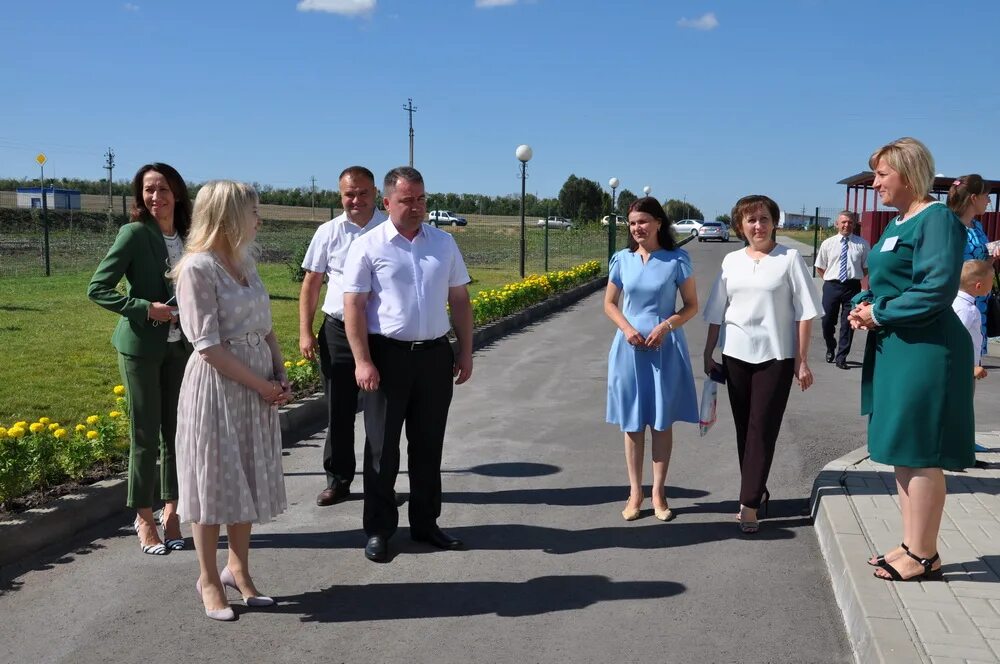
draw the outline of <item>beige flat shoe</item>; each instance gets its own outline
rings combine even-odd
[[[654,507],[654,515],[658,520],[666,522],[672,520],[675,516],[673,512],[668,505],[662,511]]]
[[[621,513],[624,520],[629,521],[633,521],[639,518],[642,506],[642,502],[644,502],[644,498],[640,501],[639,506],[633,508],[629,508],[627,502],[625,509],[623,509]]]

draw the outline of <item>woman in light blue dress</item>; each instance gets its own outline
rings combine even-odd
[[[612,257],[604,303],[605,314],[619,327],[609,352],[607,422],[618,425],[624,433],[625,456],[631,492],[621,516],[629,521],[638,518],[644,498],[642,486],[645,430],[649,426],[651,432],[653,472],[652,500],[655,516],[663,522],[674,517],[666,501],[665,484],[672,447],[672,423],[679,421],[696,423],[698,419],[697,399],[685,336],[681,328],[698,310],[696,287],[688,254],[677,246],[670,229],[669,220],[656,198],[646,197],[635,201],[629,208],[629,246]],[[683,306],[677,311],[678,292]]]

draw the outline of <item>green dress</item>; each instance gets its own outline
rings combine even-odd
[[[943,204],[933,203],[900,225],[893,219],[869,255],[870,290],[856,297],[873,302],[873,315],[879,326],[868,333],[862,380],[862,414],[869,414],[868,443],[870,457],[876,462],[903,467],[960,469],[974,465],[973,358],[972,339],[950,306],[958,291],[966,233],[959,219]]]

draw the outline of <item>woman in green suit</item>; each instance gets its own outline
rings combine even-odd
[[[117,349],[119,369],[129,397],[131,440],[128,474],[128,506],[138,511],[134,524],[144,554],[162,555],[185,546],[176,511],[177,489],[174,442],[179,391],[191,347],[180,332],[172,284],[165,273],[180,260],[191,219],[191,204],[185,181],[175,169],[161,162],[142,166],[133,179],[132,223],[122,226],[111,249],[99,265],[89,285],[88,296],[95,303],[121,316],[112,336],[112,345]],[[160,497],[165,503],[159,519],[165,530],[161,541],[153,514],[158,460]],[[123,276],[128,284],[124,295],[117,288]]]
[[[903,525],[903,541],[899,547],[869,560],[879,578],[896,581],[941,577],[937,542],[947,490],[942,469],[960,469],[974,465],[973,381],[967,369],[972,363],[971,338],[950,306],[958,290],[966,237],[964,226],[950,209],[928,195],[935,176],[933,157],[921,142],[904,137],[877,150],[868,161],[875,174],[873,186],[884,204],[899,210],[869,255],[870,290],[855,297],[856,307],[849,315],[852,327],[869,330],[862,379],[862,413],[869,415],[868,443],[871,460],[894,466]]]

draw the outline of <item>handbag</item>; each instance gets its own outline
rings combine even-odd
[[[994,284],[991,292],[987,295],[986,306],[986,332],[988,337],[995,337],[1000,336],[1000,278],[995,268]]]

